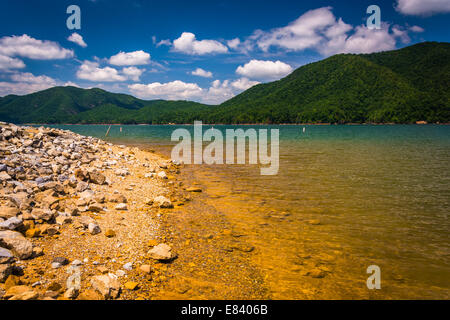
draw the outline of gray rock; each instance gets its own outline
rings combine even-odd
[[[95,235],[101,233],[101,230],[98,224],[94,223],[89,223],[88,227],[88,231],[93,235]]]
[[[128,210],[127,204],[123,203],[121,203],[115,206],[115,210],[124,211]]]
[[[14,261],[14,257],[12,252],[9,250],[5,248],[0,247],[0,264],[8,264],[13,262]]]
[[[10,264],[0,264],[0,283],[2,283],[6,281],[6,280],[12,272],[13,270],[13,266]]]
[[[0,218],[8,219],[16,216],[20,214],[20,212],[18,208],[14,207],[0,207]]]
[[[3,222],[0,223],[0,230],[14,230],[20,227],[23,223],[22,219],[16,217],[12,217]]]
[[[173,208],[173,205],[170,200],[163,196],[159,196],[155,198],[154,198],[153,202],[161,208]]]

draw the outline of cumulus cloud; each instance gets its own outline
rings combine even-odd
[[[204,90],[194,83],[186,83],[182,81],[177,80],[171,82],[165,83],[161,83],[157,82],[146,84],[133,84],[128,86],[131,93],[140,98],[145,99],[154,99],[177,100],[190,100],[194,98],[200,98]]]
[[[121,66],[126,66],[145,65],[150,63],[150,58],[151,58],[150,54],[145,52],[141,50],[137,51],[131,52],[120,52],[109,59],[109,63],[112,65]]]
[[[118,70],[110,67],[105,67],[103,68],[99,67],[99,63],[95,62],[88,61],[84,61],[78,70],[76,74],[79,79],[87,80],[92,81],[107,82],[124,81],[128,80],[126,76],[120,74]]]
[[[252,81],[247,78],[241,78],[231,83],[231,86],[236,89],[239,90],[243,91],[248,89],[258,84],[260,84],[260,82],[256,81]]]
[[[213,76],[212,72],[204,70],[205,69],[197,68],[196,70],[191,72],[192,75],[208,78],[212,78]]]
[[[20,69],[25,67],[25,65],[23,61],[19,59],[15,58],[13,58],[3,55],[0,54],[0,70],[5,71],[13,69]]]
[[[243,66],[239,66],[236,70],[236,73],[242,76],[253,79],[269,80],[273,80],[282,78],[291,73],[293,70],[291,66],[287,64],[280,61],[268,61],[256,60],[252,60]]]
[[[405,15],[428,16],[441,13],[446,13],[450,12],[450,0],[397,0],[396,10],[401,13]]]
[[[0,96],[10,95],[8,94],[24,95],[35,92],[47,89],[53,87],[57,85],[57,81],[50,77],[44,75],[36,76],[30,73],[16,73],[11,75],[11,80],[14,82],[0,82]]]
[[[67,40],[75,43],[84,48],[88,46],[87,45],[82,36],[79,34],[75,32],[67,38]]]
[[[177,39],[173,41],[173,50],[175,51],[184,53],[192,55],[201,55],[219,53],[224,53],[228,52],[228,48],[221,43],[215,40],[197,40],[195,34],[187,32],[183,32],[181,36]]]
[[[122,69],[122,73],[128,77],[130,79],[134,81],[139,81],[140,79],[140,77],[144,71],[145,70],[140,69],[136,67],[127,67]]]
[[[232,49],[237,49],[239,46],[241,42],[239,38],[237,38],[227,41],[227,45]]]
[[[74,52],[70,50],[61,47],[58,43],[46,40],[41,40],[35,39],[25,34],[21,36],[7,36],[0,38],[0,54],[6,56],[12,57],[17,56],[39,60],[43,60],[64,59],[74,57]]]
[[[397,38],[406,41],[408,30],[402,30],[398,27],[393,31],[388,24],[382,22],[382,28],[378,30],[374,29],[370,30],[363,25],[354,27],[346,23],[340,18],[336,18],[332,11],[332,7],[325,7],[308,11],[291,23],[284,27],[273,29],[269,31],[256,31],[245,41],[247,49],[250,47],[259,49],[265,52],[269,51],[273,47],[284,49],[288,51],[302,51],[308,49],[316,50],[323,55],[327,56],[339,53],[369,53],[395,49]]]

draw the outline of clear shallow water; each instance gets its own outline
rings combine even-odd
[[[280,129],[280,170],[278,176],[260,176],[258,166],[192,166],[188,168],[211,197],[208,201],[227,216],[246,240],[257,248],[252,258],[264,275],[274,299],[292,299],[389,298],[396,299],[419,298],[450,298],[450,224],[448,218],[450,207],[450,126],[306,126],[306,132],[302,133],[303,126],[243,126],[244,129],[257,128]],[[113,142],[146,145],[170,156],[172,130],[184,126],[124,126],[121,133],[118,126],[113,126],[108,139]],[[374,264],[380,266],[382,274],[382,291],[369,291],[366,287],[366,268]],[[58,126],[81,134],[104,138],[108,126]],[[321,269],[327,275],[320,280],[306,275],[313,269]],[[237,128],[233,126],[215,126],[216,129]],[[311,225],[310,220],[319,220],[321,225]]]

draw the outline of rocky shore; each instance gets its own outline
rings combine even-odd
[[[200,192],[200,188],[186,188],[173,177],[180,172],[177,165],[150,152],[124,146],[117,146],[92,137],[84,137],[68,131],[48,128],[23,127],[0,122],[0,299],[15,300],[46,299],[147,299],[155,289],[169,277],[167,271],[178,256],[169,236],[161,232],[158,218],[167,210],[180,207],[191,199],[192,192]]]

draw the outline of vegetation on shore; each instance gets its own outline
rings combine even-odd
[[[24,96],[9,95],[0,99],[0,120],[18,123],[116,123],[131,124],[135,123],[148,124],[191,123],[195,120],[202,120],[208,123],[229,123],[233,124],[252,123],[385,123],[413,123],[420,121],[450,123],[450,95],[448,89],[450,85],[450,43],[425,42],[398,50],[371,54],[339,54],[318,62],[302,66],[287,77],[275,82],[255,86],[218,106],[210,106],[198,103],[185,101],[141,100],[129,95],[110,93],[100,89],[83,89],[72,87],[57,87]]]

